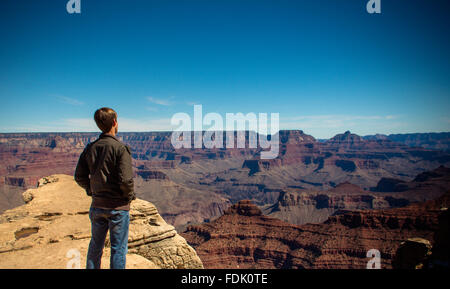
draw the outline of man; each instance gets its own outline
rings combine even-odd
[[[119,141],[116,137],[118,130],[117,114],[113,109],[104,107],[97,110],[94,115],[95,122],[102,132],[97,140],[88,144],[80,156],[75,173],[75,179],[78,184],[85,189],[88,196],[93,196],[89,215],[91,222],[91,239],[88,251],[86,269],[99,269],[101,264],[101,258],[107,232],[110,231],[111,254],[110,269],[124,269],[126,264],[126,257],[128,244],[129,214],[130,204],[135,198],[131,155],[130,148]]]

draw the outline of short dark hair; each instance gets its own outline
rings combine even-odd
[[[94,115],[94,118],[97,125],[102,132],[105,133],[109,132],[112,129],[113,125],[113,121],[116,120],[117,122],[117,114],[113,109],[106,107],[104,107],[97,110],[96,111]]]

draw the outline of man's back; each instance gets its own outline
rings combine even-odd
[[[87,195],[92,195],[93,199],[92,207],[111,209],[129,209],[129,202],[135,198],[133,187],[133,173],[131,163],[131,155],[129,147],[120,142],[115,136],[108,134],[102,133],[98,139],[92,143],[88,144],[80,157],[75,173],[75,179],[79,185],[86,189]]]

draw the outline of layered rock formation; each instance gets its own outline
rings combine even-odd
[[[263,210],[264,214],[295,224],[316,223],[324,222],[328,217],[334,214],[338,214],[342,211],[351,210],[385,209],[389,208],[404,207],[411,203],[439,198],[450,186],[450,169],[442,166],[432,171],[426,172],[420,174],[410,182],[382,178],[374,189],[376,191],[367,191],[347,182],[340,184],[334,188],[326,191],[300,190],[290,189],[282,192],[277,201],[272,205],[263,206]]]
[[[376,194],[363,200],[363,194],[370,194],[350,184],[344,184],[336,187],[326,198],[319,195],[297,195],[287,194],[275,206],[284,206],[285,213],[296,213],[295,208],[313,206],[317,210],[311,215],[320,216],[321,211],[327,213],[336,206],[350,204],[358,205],[337,210],[322,223],[294,225],[272,217],[263,215],[259,208],[249,201],[242,201],[233,205],[224,215],[210,223],[188,227],[182,235],[194,247],[207,268],[365,268],[369,259],[366,253],[373,248],[381,252],[381,268],[392,268],[393,259],[402,243],[411,238],[421,238],[435,247],[434,264],[448,264],[448,209],[450,202],[450,170],[442,166],[436,170],[420,174],[412,181],[404,184],[408,189],[398,193],[401,197],[410,198],[411,204],[400,208],[375,209],[374,204],[383,202],[374,202]],[[422,202],[424,193],[436,199]],[[339,202],[343,198],[353,198],[358,202]],[[365,203],[367,207],[358,207]]]
[[[398,199],[393,198],[388,200],[383,195],[365,191],[355,192],[350,191],[339,193],[330,190],[325,192],[291,191],[281,193],[279,199],[275,204],[263,207],[264,214],[295,224],[318,223],[324,222],[328,217],[343,210],[357,210],[380,209],[395,207],[394,200],[401,204],[405,203],[405,205],[410,202],[406,199],[402,198]]]
[[[392,260],[400,244],[405,240],[419,237],[432,242],[434,233],[438,226],[438,218],[441,207],[448,206],[450,202],[450,191],[439,199],[396,209],[363,211],[353,211],[330,217],[327,221],[321,224],[307,224],[299,226],[290,224],[280,220],[262,215],[258,208],[249,201],[242,201],[234,205],[221,217],[211,223],[189,227],[182,235],[196,250],[206,268],[342,268],[365,269],[368,261],[367,252],[372,249],[378,250],[381,255],[381,268],[392,268]]]
[[[342,183],[349,182],[367,190],[374,188],[382,177],[404,181],[409,181],[423,171],[433,169],[442,164],[450,165],[450,154],[442,152],[411,147],[384,139],[366,140],[349,132],[344,133],[322,143],[299,130],[279,132],[280,146],[278,158],[271,160],[260,160],[261,149],[246,148],[222,149],[173,149],[170,140],[171,132],[119,133],[119,137],[132,147],[133,162],[135,173],[136,192],[139,198],[152,202],[157,206],[162,216],[170,223],[180,228],[189,223],[200,223],[220,216],[229,205],[243,199],[250,199],[260,206],[274,204],[284,192],[290,193],[297,190],[327,191]],[[57,173],[72,174],[81,151],[88,142],[96,139],[99,133],[32,133],[28,134],[0,134],[0,161],[3,165],[0,169],[0,211],[23,204],[19,193],[34,186],[41,177]]]
[[[90,223],[88,214],[91,200],[75,182],[71,176],[59,174],[39,180],[39,188],[27,190],[23,195],[26,204],[7,211],[0,215],[0,268],[66,268],[68,262],[79,252],[81,268],[85,266],[86,261],[85,257],[90,239]],[[146,201],[138,199],[132,202],[130,213],[130,225],[127,261],[127,268],[202,268],[202,264],[196,253],[176,231],[173,226],[167,224],[158,213],[154,205]],[[108,241],[102,261],[102,267],[109,268],[109,252]]]

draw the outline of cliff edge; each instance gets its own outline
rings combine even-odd
[[[23,193],[23,198],[26,204],[4,212],[0,217],[0,268],[67,268],[68,264],[79,264],[81,268],[85,268],[87,250],[91,236],[90,231],[89,211],[91,198],[87,196],[83,189],[76,184],[72,176],[59,174],[40,179],[37,188],[28,190]],[[174,227],[164,221],[153,204],[144,200],[138,199],[131,203],[130,218],[130,225],[127,262],[127,268],[178,268],[182,269],[195,268],[204,268],[201,261],[192,247],[175,231]],[[109,260],[110,252],[108,235],[102,261],[102,268],[109,268]]]

